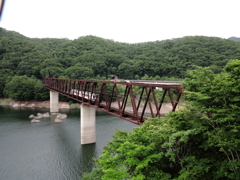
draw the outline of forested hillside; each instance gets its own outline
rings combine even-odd
[[[204,67],[209,66],[216,73],[220,72],[230,59],[240,59],[240,43],[225,39],[213,37],[196,36],[160,41],[132,44],[122,43],[93,36],[85,36],[74,40],[45,38],[46,39],[28,38],[16,32],[8,31],[4,29],[0,28],[0,97],[9,96],[4,90],[5,86],[16,76],[21,79],[20,76],[25,76],[26,81],[30,78],[40,79],[44,77],[55,77],[81,79],[101,79],[106,78],[111,74],[117,75],[120,78],[128,79],[151,78],[164,78],[169,77],[182,78],[186,77],[186,70],[191,69],[193,64]]]
[[[227,38],[233,41],[240,42],[240,38],[238,37],[229,37],[231,38]]]

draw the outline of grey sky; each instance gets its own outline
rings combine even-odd
[[[16,31],[28,37],[35,37],[42,38],[46,37],[75,39],[81,36],[92,35],[121,42],[126,42],[131,43],[152,41],[176,38],[191,35],[196,35],[213,36],[225,38],[232,36],[240,37],[239,10],[240,4],[240,0],[66,0],[6,0],[4,9],[0,24],[0,26],[7,29]]]

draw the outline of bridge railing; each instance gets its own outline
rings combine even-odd
[[[91,106],[108,113],[136,124],[140,124],[150,117],[154,118],[161,116],[163,104],[167,102],[171,104],[171,111],[175,111],[181,97],[183,88],[179,85],[148,84],[138,83],[112,82],[114,81],[98,81],[86,80],[70,79],[44,78],[43,82],[46,88],[53,91],[56,91],[61,94],[77,101],[84,104]]]

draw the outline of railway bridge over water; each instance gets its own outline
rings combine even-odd
[[[103,111],[128,121],[139,125],[144,122],[148,118],[160,117],[162,113],[162,108],[164,103],[169,102],[171,105],[171,111],[175,111],[181,97],[183,88],[182,89],[180,81],[146,81],[126,80],[126,82],[104,81],[81,80],[75,79],[44,78],[43,82],[46,88],[50,90],[50,112],[58,112],[58,94],[61,94],[70,98],[80,103],[81,113],[81,144],[96,143],[95,113],[96,109]]]

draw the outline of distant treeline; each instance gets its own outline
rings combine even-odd
[[[232,37],[228,38],[228,39],[238,42],[240,42],[240,37]]]
[[[111,75],[115,75],[119,78],[128,79],[166,79],[172,77],[177,79],[186,77],[186,70],[192,69],[193,65],[205,67],[209,66],[215,73],[219,73],[230,59],[240,59],[240,43],[231,40],[214,37],[194,36],[180,38],[169,40],[141,43],[134,44],[122,43],[93,36],[84,36],[74,40],[47,38],[42,39],[34,38],[28,38],[16,32],[10,31],[0,28],[0,97],[10,97],[9,91],[12,87],[8,85],[11,81],[18,82],[22,79],[30,80],[33,79],[41,79],[45,77],[83,79],[106,79]],[[45,99],[45,95],[40,96],[38,91],[37,98],[33,94],[30,99]],[[21,87],[19,82],[18,87]]]

